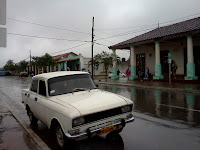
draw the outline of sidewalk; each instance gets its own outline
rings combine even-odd
[[[163,90],[175,90],[189,92],[200,94],[200,84],[181,83],[173,83],[173,80],[171,86],[170,84],[166,82],[162,82],[149,80],[145,80],[143,79],[131,81],[126,78],[120,78],[119,80],[105,79],[103,79],[95,80],[95,83],[100,84],[114,85],[119,86],[128,86],[142,88],[158,89]]]
[[[39,150],[39,149],[35,143],[23,129],[19,122],[15,119],[7,107],[7,105],[0,99],[0,150]]]

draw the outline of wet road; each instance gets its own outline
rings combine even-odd
[[[200,95],[196,94],[187,93],[172,91],[170,92],[166,91],[143,89],[127,87],[108,86],[104,85],[99,85],[99,88],[105,90],[116,93],[131,99],[134,102],[135,120],[133,123],[127,124],[123,131],[119,135],[114,143],[109,143],[105,136],[98,136],[92,139],[81,141],[75,143],[73,149],[88,150],[98,150],[102,149],[109,150],[115,149],[126,150],[130,150],[134,149],[139,150],[169,150],[167,149],[173,150],[177,149],[188,150],[196,150],[200,149]],[[8,100],[10,104],[14,105],[28,125],[30,123],[23,106],[21,103],[21,90],[24,88],[28,88],[30,84],[30,78],[8,77],[0,77],[0,96],[2,92],[6,95]],[[48,130],[46,126],[39,122],[37,127],[31,127],[45,142],[52,149],[58,149],[55,140],[51,135]],[[6,96],[2,97],[6,99]]]

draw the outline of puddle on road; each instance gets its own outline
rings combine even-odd
[[[0,149],[3,150],[38,150],[35,143],[33,142],[27,134],[22,128],[19,124],[10,113],[5,113],[7,114],[0,113],[0,117],[1,115],[2,117],[0,120],[0,128],[2,128],[6,131],[0,133]]]
[[[199,98],[200,100],[200,95],[196,94],[183,92],[175,91],[165,91],[149,89],[136,88],[132,87],[113,86],[105,85],[99,85],[99,88],[108,91],[121,95],[130,99],[134,102],[134,110],[138,112],[167,120],[173,120],[181,123],[188,124],[194,127],[199,127],[200,125],[200,103]]]

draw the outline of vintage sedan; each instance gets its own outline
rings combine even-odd
[[[28,72],[20,72],[19,77],[28,77]]]
[[[32,124],[35,124],[39,120],[45,124],[46,124],[48,128],[54,132],[56,136],[57,142],[60,147],[64,147],[67,143],[67,139],[80,140],[97,135],[104,134],[111,132],[121,132],[127,123],[134,121],[133,112],[133,102],[126,98],[119,95],[98,89],[91,78],[89,73],[77,71],[64,71],[58,72],[46,73],[34,76],[31,84],[30,89],[26,89],[22,90],[22,100],[26,107],[27,113],[29,117]]]

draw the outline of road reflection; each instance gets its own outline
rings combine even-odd
[[[119,94],[126,97],[130,99],[134,102],[134,111],[146,114],[167,120],[172,120],[192,125],[193,126],[199,126],[200,124],[200,117],[199,119],[200,111],[200,95],[191,93],[185,93],[178,91],[165,91],[149,89],[136,88],[132,87],[111,86],[105,85],[100,85],[99,88],[108,91]]]

